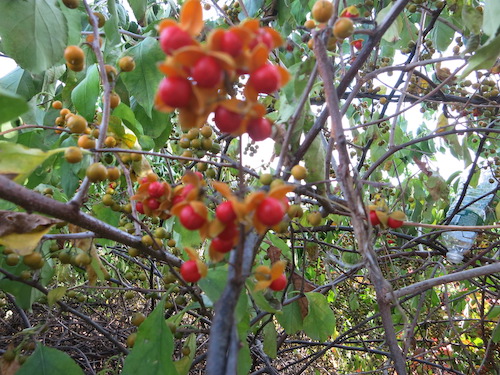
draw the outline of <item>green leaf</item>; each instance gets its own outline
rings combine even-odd
[[[56,149],[45,152],[39,149],[33,149],[17,144],[6,142],[0,142],[0,175],[5,175],[9,177],[12,177],[15,182],[21,183],[40,165],[53,154],[63,151],[65,149],[63,148]]]
[[[174,229],[174,238],[178,244],[179,244],[183,247],[195,247],[193,248],[199,247],[202,242],[198,232],[187,229],[181,224],[177,218],[176,218],[173,229]]]
[[[86,77],[74,88],[71,94],[71,99],[80,115],[82,115],[88,122],[92,122],[95,114],[96,104],[100,90],[99,72],[96,63],[87,69]]]
[[[116,116],[122,119],[127,128],[131,130],[138,138],[143,134],[143,130],[141,124],[137,122],[134,113],[130,108],[130,107],[123,103],[120,103],[113,111],[113,116]]]
[[[201,279],[198,283],[199,286],[210,300],[215,304],[219,298],[227,282],[227,267],[223,267],[212,270],[208,273],[206,277]]]
[[[47,295],[47,300],[50,307],[51,307],[65,295],[66,291],[69,288],[61,286],[50,290]]]
[[[305,293],[308,300],[308,306],[309,310],[308,314],[304,319],[304,330],[309,337],[315,340],[323,341],[327,340],[330,335],[332,335],[335,329],[335,317],[333,312],[329,306],[326,297],[319,293],[313,292]]]
[[[403,26],[403,22],[400,15],[398,16],[395,21],[391,24],[384,34],[382,38],[388,42],[392,43],[398,41],[400,38],[400,34],[402,30]],[[376,17],[376,22],[380,25],[392,8],[393,5],[390,3],[386,7],[380,10]]]
[[[192,332],[185,341],[183,347],[189,348],[189,354],[183,357],[179,360],[174,363],[175,366],[179,375],[188,375],[195,354],[196,348],[196,335]]]
[[[469,59],[468,64],[465,69],[460,78],[461,79],[465,77],[473,71],[481,69],[490,69],[496,62],[499,55],[500,57],[500,36],[497,36],[485,45],[478,49],[474,55]]]
[[[35,86],[35,82],[32,76],[25,70],[19,67],[18,67],[7,75],[0,79],[0,87],[17,94],[21,96],[26,100],[29,100],[37,93],[38,87]]]
[[[67,198],[72,198],[77,189],[80,185],[78,173],[81,167],[83,162],[73,164],[63,161],[61,165],[60,174],[65,177],[61,179],[61,185],[65,194]]]
[[[497,0],[484,0],[483,25],[483,32],[488,35],[492,38],[498,34],[500,26],[500,17],[497,16],[500,14],[500,2]]]
[[[244,4],[247,11],[249,17],[253,17],[260,11],[262,6],[264,2],[263,0],[244,0]]]
[[[0,35],[3,45],[3,52],[10,56],[22,67],[33,73],[40,73],[57,63],[63,56],[64,49],[67,44],[67,29],[66,20],[62,13],[53,0],[25,0],[21,1],[0,1]]]
[[[108,7],[108,11],[110,15],[109,19],[107,19],[105,24],[104,29],[106,36],[106,48],[113,47],[120,42],[120,35],[118,26],[119,20],[117,12],[117,6],[114,0],[107,0]]]
[[[164,314],[165,296],[153,311],[139,327],[136,340],[132,350],[125,360],[123,368],[122,375],[135,375],[143,372],[146,368],[148,375],[163,375],[165,374],[174,375],[178,374],[176,369],[172,360],[173,347],[173,336],[164,318]]]
[[[210,300],[215,304],[220,297],[227,283],[228,273],[227,266],[211,270],[206,277],[201,279],[198,283],[199,286]],[[242,321],[246,316],[247,320],[249,315],[248,306],[248,298],[246,293],[241,293],[238,299],[236,310],[236,321],[238,322]]]
[[[65,6],[62,2],[62,0],[58,0],[59,6],[65,18],[68,29],[68,36],[67,45],[79,45],[81,38],[81,20],[82,12],[77,9],[71,9]]]
[[[249,374],[252,367],[252,359],[250,354],[250,350],[248,344],[245,339],[241,342],[241,346],[238,352],[237,373],[239,375],[245,375]]]
[[[266,324],[263,330],[264,340],[263,345],[263,349],[266,354],[271,358],[276,358],[277,354],[277,334],[275,326],[272,320]]]
[[[287,258],[291,258],[291,253],[290,248],[287,243],[280,238],[274,234],[269,232],[268,236],[272,244],[277,247],[282,251],[283,256]]]
[[[307,182],[321,181],[325,179],[325,168],[326,152],[325,148],[326,142],[323,144],[324,136],[320,133],[313,141],[311,145],[304,156],[305,166],[308,172],[306,179]],[[320,187],[324,187],[321,184]]]
[[[157,68],[156,63],[166,58],[159,46],[158,41],[153,38],[149,37],[133,47],[127,50],[124,56],[132,56],[136,63],[136,68],[132,71],[122,75],[122,78],[129,92],[144,109],[147,115],[151,118],[151,111],[153,106],[155,94],[163,75]]]
[[[263,292],[261,291],[254,292],[253,290],[255,286],[254,283],[253,285],[249,285],[249,290],[251,291],[252,297],[254,300],[256,305],[262,310],[271,313],[279,313],[279,310],[275,309],[269,302],[266,298]]]
[[[31,375],[35,374],[40,375],[84,375],[83,371],[69,355],[56,349],[47,347],[39,344],[34,352],[21,367],[16,373],[16,375]]]
[[[492,340],[495,344],[496,343],[500,342],[500,321],[499,321],[494,329],[492,333]]]
[[[303,329],[303,321],[301,313],[300,307],[297,301],[290,304],[283,306],[282,313],[275,316],[277,320],[284,329],[287,334],[292,335]]]
[[[155,144],[154,140],[150,137],[142,134],[138,140],[142,150],[151,150],[155,148]]]
[[[430,37],[436,47],[438,51],[444,52],[449,46],[452,43],[455,31],[451,28],[438,20],[437,21],[433,29],[431,30]]]
[[[483,16],[481,12],[474,7],[466,4],[464,4],[462,8],[462,17],[463,25],[467,27],[473,34],[479,34],[481,30],[481,26],[483,22]]]
[[[5,279],[2,273],[0,277],[0,290],[7,292],[11,294],[15,297],[16,303],[22,308],[26,310],[30,310],[33,302],[43,294],[34,288],[30,286],[20,282],[12,281],[6,278]],[[0,267],[7,270],[12,273],[16,275],[20,275],[22,271],[26,270],[29,268],[20,261],[16,266],[8,266],[5,262],[5,257],[0,257]]]
[[[134,110],[135,116],[138,122],[141,124],[144,134],[150,137],[154,140],[156,149],[164,147],[170,136],[172,128],[171,114],[163,113],[153,109],[151,113],[151,117],[148,116],[143,108],[139,105],[135,105]]]
[[[0,88],[0,124],[10,121],[16,118],[30,109],[25,99],[18,95],[8,91]]]
[[[147,4],[147,0],[128,0],[128,2],[137,20],[141,25],[142,23],[145,15]]]

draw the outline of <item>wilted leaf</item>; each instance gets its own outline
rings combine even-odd
[[[24,256],[33,252],[43,236],[48,232],[53,224],[61,222],[60,220],[48,218],[40,215],[24,213],[22,212],[0,211],[0,244],[1,244],[13,250],[20,255]]]
[[[21,366],[17,360],[17,359],[12,360],[14,361],[7,361],[3,358],[0,358],[0,374],[5,375],[15,375]]]
[[[429,176],[426,182],[426,186],[433,201],[437,201],[441,199],[448,200],[449,190],[448,184],[446,182],[441,176],[437,175]]]

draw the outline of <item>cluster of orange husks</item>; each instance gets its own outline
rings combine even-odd
[[[212,181],[212,186],[225,200],[216,207],[214,218],[210,219],[208,209],[203,200],[203,194],[206,183],[200,172],[187,172],[182,179],[182,183],[174,188],[166,182],[161,182],[155,174],[150,174],[139,181],[140,185],[135,195],[130,198],[136,201],[136,208],[139,213],[166,219],[173,215],[178,217],[181,224],[189,230],[198,230],[202,238],[211,238],[209,254],[212,261],[218,262],[240,242],[240,228],[248,229],[254,227],[261,235],[270,228],[279,225],[287,211],[289,203],[286,194],[294,190],[294,185],[280,185],[272,189],[267,193],[263,191],[252,192],[242,200],[233,195],[228,185],[217,181]],[[186,281],[196,281],[207,272],[199,267],[201,263],[194,250],[187,249],[190,259],[180,270]],[[271,285],[277,277],[275,267],[273,272],[266,272],[262,265],[258,275],[258,288],[285,286],[286,278],[282,276],[284,267],[278,266],[281,271],[279,276],[281,281]],[[197,276],[192,276],[194,270],[198,270]],[[188,267],[191,271],[185,271]]]
[[[246,133],[256,142],[271,136],[272,122],[265,117],[266,108],[257,101],[258,95],[273,93],[288,82],[289,74],[287,70],[268,61],[270,51],[281,45],[283,41],[280,35],[270,27],[261,27],[258,20],[250,19],[228,29],[217,28],[210,32],[203,43],[197,40],[204,26],[202,14],[202,7],[199,0],[189,0],[182,6],[179,22],[169,19],[162,21],[159,26],[160,44],[167,57],[159,66],[160,71],[166,76],[161,82],[155,100],[156,107],[160,110],[169,112],[177,109],[179,113],[179,122],[183,130],[204,126],[210,114],[215,113],[214,122],[221,132],[237,136]],[[236,98],[235,87],[244,76],[248,77],[243,91],[245,100]]]

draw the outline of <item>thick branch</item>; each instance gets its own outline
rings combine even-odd
[[[422,281],[387,294],[385,298],[399,298],[407,295],[419,293],[436,286],[452,282],[467,280],[476,277],[492,274],[500,272],[500,262],[467,270],[427,280]]]
[[[215,306],[215,312],[210,333],[210,339],[208,348],[206,374],[209,375],[215,375],[226,374],[229,369],[228,366],[231,362],[229,356],[232,355],[231,344],[235,342],[232,334],[236,324],[235,317],[235,311],[238,300],[246,279],[249,275],[254,259],[255,249],[261,241],[262,237],[251,231],[246,237],[242,247],[243,254],[241,264],[235,265],[234,262],[238,259],[237,251],[233,251],[231,255],[228,279],[227,283],[220,297]]]
[[[7,200],[20,206],[30,212],[34,211],[49,215],[79,226],[93,232],[100,237],[110,239],[129,246],[134,247],[155,258],[166,262],[176,266],[180,266],[181,262],[178,258],[168,253],[155,251],[142,244],[139,237],[133,236],[93,217],[80,211],[76,207],[71,204],[65,204],[43,196],[12,181],[3,176],[0,176],[0,198]]]

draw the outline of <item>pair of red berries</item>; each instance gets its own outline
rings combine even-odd
[[[394,229],[401,227],[404,223],[403,221],[395,219],[389,216],[387,222],[387,226]],[[379,225],[381,222],[378,216],[377,215],[376,211],[372,210],[369,213],[370,221],[373,226]]]
[[[159,208],[161,203],[160,200],[163,197],[167,190],[164,184],[158,181],[154,181],[149,184],[148,188],[148,192],[149,198],[148,198],[141,202],[141,201],[136,202],[136,208],[139,213],[143,214],[145,213],[144,209],[144,205],[145,205],[152,210],[155,210]],[[145,183],[149,181],[146,179],[143,182]]]
[[[226,133],[234,133],[239,129],[243,121],[244,117],[243,115],[232,111],[222,106],[218,106],[215,111],[215,115],[214,122],[221,132]],[[247,131],[251,139],[255,141],[261,141],[269,137],[272,132],[272,122],[266,118],[263,117],[259,118],[255,118],[250,120],[247,125]]]
[[[226,201],[218,205],[215,211],[215,215],[218,220],[225,225],[224,230],[215,237],[212,241],[210,246],[216,251],[222,253],[226,253],[232,250],[233,246],[234,248],[235,240],[239,233],[236,222],[237,216],[236,212],[234,210],[233,205],[231,201]]]

